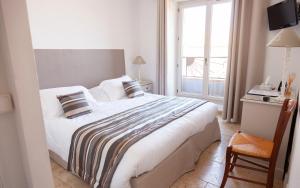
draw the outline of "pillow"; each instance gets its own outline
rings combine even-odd
[[[97,102],[105,102],[110,101],[110,99],[106,93],[102,88],[103,87],[97,86],[96,87],[89,89],[90,94],[92,95]]]
[[[92,112],[92,110],[87,101],[83,92],[81,91],[79,92],[73,93],[65,95],[57,96],[57,97],[61,104],[66,118],[72,119],[80,116],[88,114]]]
[[[60,116],[64,113],[60,103],[58,99],[57,100],[57,96],[61,95],[65,95],[71,93],[80,92],[78,91],[83,91],[86,98],[89,104],[93,104],[97,102],[96,101],[85,87],[81,86],[70,86],[72,87],[67,87],[53,88],[40,90],[40,96],[42,109],[44,117],[56,117]]]
[[[138,81],[125,81],[127,82],[122,82],[124,89],[124,90],[126,94],[129,98],[133,98],[141,96],[145,95],[144,94],[144,93]]]
[[[131,81],[132,79],[128,76],[122,76],[122,77],[114,79],[108,80],[103,81],[99,86],[104,91],[111,101],[118,100],[124,97],[126,97],[126,94],[123,88],[122,82],[125,81]]]

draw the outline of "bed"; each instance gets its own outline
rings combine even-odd
[[[216,117],[217,113],[217,108],[215,104],[197,100],[198,106],[179,117],[172,120],[150,134],[142,138],[128,148],[118,164],[116,169],[113,174],[109,187],[141,187],[145,188],[149,187],[168,187],[174,183],[180,176],[194,168],[200,154],[211,144],[220,139],[220,132],[218,122]],[[74,91],[83,90],[97,86],[101,81],[118,77],[125,75],[124,50],[35,50],[40,86],[45,92],[49,88],[53,88],[71,86],[76,86]],[[145,108],[150,105],[153,105],[160,101],[172,101],[177,100],[174,105],[185,99],[167,98],[162,96],[150,94],[146,94],[143,96],[132,99],[124,98],[117,100],[106,102],[95,100],[93,107],[93,113],[73,120],[69,120],[60,115],[63,112],[57,111],[52,117],[48,111],[43,109],[45,126],[50,157],[64,168],[68,169],[70,158],[70,147],[72,144],[74,132],[86,125],[103,119],[112,117],[117,114],[126,112],[138,108]],[[46,99],[42,99],[42,107],[46,103],[53,104],[53,101]],[[56,93],[52,93],[52,99],[55,98]],[[94,187],[102,187],[95,183]],[[97,93],[92,97],[97,99]],[[62,89],[66,93],[71,91]],[[187,104],[184,100],[181,104]]]

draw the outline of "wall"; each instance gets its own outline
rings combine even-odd
[[[31,30],[34,48],[125,48],[126,69],[128,74],[136,78],[137,76],[137,66],[132,65],[131,63],[137,55],[141,55],[145,60],[148,63],[142,67],[142,77],[153,81],[156,83],[158,51],[157,46],[158,42],[157,13],[157,0],[88,0],[84,1],[78,0],[27,0],[28,6]],[[274,85],[278,84],[281,78],[281,68],[284,55],[284,50],[277,48],[256,48],[254,45],[250,53],[256,55],[249,55],[249,62],[258,62],[259,68],[254,64],[250,64],[247,71],[254,72],[259,71],[263,76],[253,77],[249,73],[250,77],[246,79],[246,90],[265,79],[269,74],[271,77],[271,81]],[[269,1],[253,1],[254,4],[263,4],[263,8],[255,9],[252,11],[257,23],[252,23],[251,33],[251,38],[256,38],[253,44],[258,42],[265,46],[278,31],[268,31],[267,24],[267,16],[265,6]],[[297,61],[300,57],[297,48],[293,52],[293,61],[289,67],[291,71],[298,70],[300,65]],[[172,80],[176,76],[172,62],[172,58],[170,58],[168,63],[169,67],[167,74],[168,80]],[[168,85],[168,94],[174,94],[173,90],[177,87],[172,83]],[[297,76],[296,84],[300,85],[300,75]],[[277,3],[282,0],[271,0],[271,4]],[[300,26],[294,28],[300,33]],[[267,37],[260,34],[267,32]],[[170,37],[177,34],[172,33]]]
[[[135,68],[131,63],[138,54],[137,49],[139,49],[138,44],[138,36],[139,26],[138,28],[139,18],[137,8],[137,3],[139,0],[56,0],[27,0],[31,33],[33,46],[36,49],[96,49],[125,49],[126,70],[128,74],[135,77],[136,75]],[[152,32],[147,30],[152,28],[145,28],[144,32]],[[145,40],[152,40],[150,37]],[[151,12],[149,16],[152,16]],[[144,50],[148,49],[140,49]]]
[[[282,69],[282,65],[284,60],[284,48],[272,48],[266,47],[266,54],[264,72],[264,80],[269,76],[271,77],[270,82],[275,86],[277,86],[281,80]],[[293,150],[291,156],[289,174],[287,182],[287,188],[293,188],[298,187],[300,183],[299,177],[300,171],[300,165],[299,161],[300,153],[300,148],[298,147],[300,144],[300,128],[299,113],[298,115],[298,119],[296,124],[294,141],[293,146]],[[296,73],[296,78],[294,86],[295,88],[300,89],[300,65],[299,61],[300,57],[300,48],[293,48],[292,51],[292,58],[291,62],[288,66],[288,72],[291,73],[291,72]],[[266,45],[279,31],[277,30],[275,31],[268,31],[267,40]],[[300,37],[300,25],[293,27]],[[271,0],[271,5],[279,2],[282,0]]]
[[[23,167],[22,158],[20,148],[20,142],[18,138],[18,133],[16,127],[17,125],[15,121],[15,114],[11,113],[5,114],[0,114],[0,165],[1,169],[0,176],[2,175],[1,179],[3,182],[5,188],[21,187],[27,184],[25,174]],[[4,64],[6,56],[3,53],[3,44],[1,39],[0,56],[0,93],[6,93],[10,92],[6,80],[5,68]],[[2,27],[0,31],[2,39]],[[1,181],[0,184],[1,186]]]
[[[137,53],[145,59],[146,63],[142,68],[142,76],[144,79],[148,79],[154,82],[154,88],[155,92],[157,91],[156,84],[157,75],[158,51],[158,4],[157,0],[137,0],[137,8],[138,14],[137,19],[138,27],[137,34],[138,38]]]
[[[138,26],[138,45],[137,53],[143,57],[147,63],[146,65],[142,67],[142,74],[144,78],[154,81],[155,93],[157,90],[157,84],[158,48],[158,0],[138,0]],[[166,95],[176,95],[176,86],[177,76],[176,72],[177,46],[177,0],[167,0],[167,17],[166,24],[167,36],[166,40],[167,44],[167,65],[166,76],[167,80],[166,87]]]
[[[1,163],[4,169],[4,176],[5,188],[28,188],[40,188],[38,187],[50,188],[54,187],[52,177],[48,151],[46,143],[42,117],[40,101],[39,102],[38,82],[36,74],[36,66],[34,59],[28,21],[26,2],[25,0],[0,0],[1,12],[1,67],[0,67],[2,79],[7,81],[5,87],[5,82],[1,82],[3,92],[10,92],[14,100],[15,113],[7,114],[1,117],[0,146]],[[6,123],[3,126],[2,122]]]
[[[298,116],[295,130],[295,134],[294,138],[293,149],[290,160],[289,174],[287,184],[287,188],[294,188],[299,187],[300,181],[299,177],[300,171],[300,160],[299,162],[300,154],[300,114],[298,111]],[[300,109],[300,106],[299,107]]]
[[[105,49],[125,49],[126,73],[137,79],[137,66],[132,65],[132,62],[136,56],[141,55],[145,60],[147,64],[142,67],[142,78],[153,81],[156,87],[156,72],[158,48],[157,47],[157,0],[74,0],[27,0],[32,38],[34,48],[49,49],[90,49],[94,48]]]
[[[246,73],[247,75],[245,83],[246,83],[245,88],[245,93],[249,90],[255,85],[260,84],[263,79],[264,71],[264,67],[266,43],[267,30],[268,26],[267,14],[266,10],[269,5],[269,0],[260,1],[254,0],[252,3],[251,19],[250,32],[249,48],[248,61]]]
[[[27,184],[24,170],[23,165],[21,161],[22,159],[20,146],[20,142],[18,138],[18,133],[16,128],[15,115],[14,113],[9,113],[5,114],[0,114],[0,163],[1,169],[0,175],[2,175],[1,179],[3,184],[5,188],[21,187]],[[5,29],[3,24],[0,24],[0,94],[11,93],[7,79],[6,68],[5,64],[9,62],[8,49],[8,45],[6,39]],[[0,6],[0,22],[2,23],[4,22],[3,17],[1,5]]]
[[[267,47],[266,50],[265,68],[264,75],[264,79],[266,79],[269,75],[271,78],[271,83],[275,85],[277,87],[281,79],[283,60],[284,62],[284,53],[285,53],[283,48],[271,48]],[[296,77],[297,75],[294,87],[300,88],[300,74],[299,69],[300,71],[300,65],[299,61],[300,57],[300,48],[296,48],[292,49],[292,61],[288,66],[288,72],[291,73],[291,72],[296,73]],[[268,31],[267,41],[266,45],[279,31],[277,30],[275,31]],[[293,28],[298,34],[300,37],[300,25],[294,27]],[[276,3],[281,1],[279,0],[271,0],[271,4],[275,4]]]

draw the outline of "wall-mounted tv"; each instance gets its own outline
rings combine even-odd
[[[286,0],[279,3],[269,7],[268,8],[269,28],[271,30],[275,30],[289,27],[294,26],[298,24],[298,18],[297,1],[295,0]]]

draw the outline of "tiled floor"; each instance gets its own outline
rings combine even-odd
[[[172,187],[173,188],[215,188],[219,187],[222,180],[224,168],[225,160],[225,155],[226,147],[232,134],[238,130],[239,126],[235,124],[231,124],[225,123],[219,119],[221,130],[222,137],[222,141],[212,144],[200,157],[195,170],[186,174],[176,181]],[[54,162],[51,162],[53,172],[54,180],[56,188],[84,188],[89,187],[87,184],[83,183],[80,179],[66,171]],[[265,181],[266,177],[265,174],[257,172],[250,172],[252,171],[236,168],[233,172],[234,174],[239,176],[258,180],[259,181]],[[226,186],[228,188],[260,188],[263,186],[260,186],[244,182],[228,179]],[[277,180],[275,184],[275,188],[279,188],[283,187],[281,181]]]

